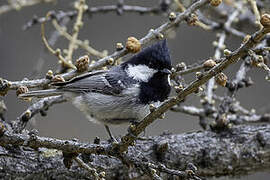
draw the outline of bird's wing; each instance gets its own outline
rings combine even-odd
[[[121,95],[122,90],[126,88],[126,84],[122,83],[123,77],[120,72],[114,71],[99,71],[91,73],[90,73],[80,76],[74,78],[69,81],[62,83],[52,84],[59,87],[58,88],[59,90],[75,92],[81,93],[86,92],[96,92],[109,95]]]

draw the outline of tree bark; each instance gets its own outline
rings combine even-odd
[[[225,176],[230,175],[244,175],[259,171],[270,170],[270,124],[258,124],[256,125],[240,125],[223,132],[203,131],[194,132],[175,135],[169,134],[152,137],[148,140],[137,140],[135,146],[130,146],[126,156],[144,161],[149,158],[155,164],[161,163],[172,169],[185,170],[188,163],[192,163],[199,169],[195,172],[201,177]],[[51,150],[40,148],[37,150],[24,146],[16,146],[15,143],[11,145],[0,146],[0,179],[12,179],[20,177],[30,179],[93,179],[86,170],[79,168],[75,161],[69,170],[64,166],[61,151]],[[106,172],[106,179],[148,179],[145,175],[134,168],[123,165],[120,160],[109,156],[90,154],[92,155],[82,155],[81,158],[91,166],[96,168],[97,170]],[[163,173],[159,175],[167,180],[170,175]],[[5,134],[0,139],[0,143],[5,138]]]

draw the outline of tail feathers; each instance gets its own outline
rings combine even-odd
[[[44,90],[30,91],[26,93],[22,94],[19,95],[19,98],[34,98],[32,97],[42,98],[51,96],[55,96],[62,95],[63,93],[63,92],[57,89],[47,89],[49,90]]]

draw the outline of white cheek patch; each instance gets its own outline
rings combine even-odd
[[[153,69],[145,65],[135,65],[133,66],[129,64],[127,69],[126,71],[129,77],[131,77],[135,79],[135,80],[142,81],[146,82],[150,78],[158,71]]]
[[[168,82],[169,86],[172,86],[170,78],[170,75],[168,75]]]

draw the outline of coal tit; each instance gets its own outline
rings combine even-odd
[[[172,68],[170,55],[166,40],[163,40],[155,44],[142,50],[142,51],[132,57],[127,61],[106,71],[99,71],[91,72],[81,76],[76,77],[66,82],[54,84],[55,89],[32,91],[20,95],[21,98],[54,96],[59,95],[63,95],[85,114],[90,121],[104,124],[109,134],[111,135],[108,128],[108,125],[113,124],[119,124],[137,121],[141,120],[150,113],[149,105],[152,104],[158,105],[159,104],[168,98],[171,89],[169,76],[171,68]]]

